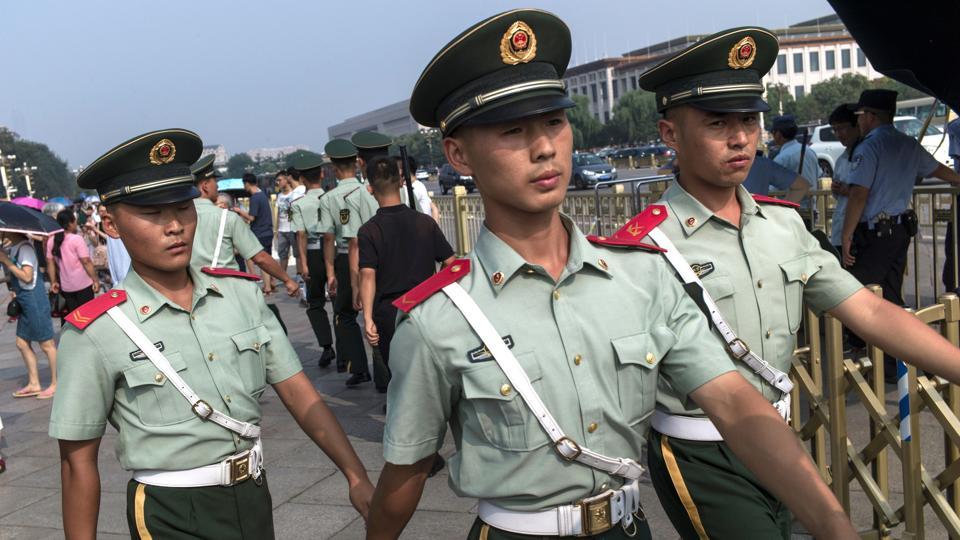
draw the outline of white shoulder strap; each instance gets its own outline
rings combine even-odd
[[[228,209],[222,209],[219,224],[219,229],[214,252],[210,266],[212,268],[217,268],[224,234]]]
[[[668,237],[659,227],[655,227],[648,234],[649,238],[653,240],[658,246],[666,250],[663,254],[671,265],[677,272],[684,283],[688,285],[695,285],[701,294],[703,303],[707,311],[706,315],[711,319],[727,346],[729,351],[734,357],[743,362],[766,381],[784,394],[789,394],[794,386],[787,374],[774,367],[752,351],[737,335],[725,321],[718,307],[690,265]]]
[[[118,307],[114,306],[106,312],[165,377],[184,397],[189,403],[194,413],[203,420],[209,420],[245,438],[256,439],[260,436],[260,427],[252,424],[235,419],[214,409],[206,402],[198,397],[150,340]]]
[[[613,458],[592,451],[580,445],[566,435],[534,389],[525,371],[487,318],[476,303],[458,283],[452,283],[442,289],[454,303],[491,353],[493,357],[512,385],[535,416],[554,444],[554,448],[562,458],[568,461],[575,461],[592,468],[631,480],[637,480],[644,470],[635,460],[627,458]]]

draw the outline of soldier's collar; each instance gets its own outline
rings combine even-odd
[[[213,206],[214,204],[213,202],[206,198],[201,196],[194,199],[194,204],[200,206],[204,205],[208,205]]]
[[[715,216],[713,212],[707,208],[697,199],[683,189],[679,182],[675,181],[669,187],[661,198],[661,202],[669,205],[671,218],[677,220],[686,237],[693,235],[708,221]],[[736,195],[741,205],[741,214],[748,215],[758,215],[763,216],[760,206],[755,202],[750,194],[741,184],[737,188]],[[723,221],[720,217],[715,219]]]
[[[182,307],[173,303],[143,280],[132,268],[123,283],[128,299],[137,315],[139,322],[143,322],[159,312],[164,305],[180,311],[184,311]],[[211,293],[221,296],[218,285],[205,275],[197,271],[191,266],[188,270],[194,284],[193,302],[191,307],[195,308],[200,299]]]
[[[360,184],[360,181],[356,176],[338,180],[337,184],[338,186],[345,185],[356,184]]]
[[[484,273],[496,295],[518,272],[535,273],[548,275],[541,266],[528,263],[515,250],[489,230],[484,223],[473,250],[481,266],[475,270]],[[581,271],[585,265],[590,266],[609,276],[610,272],[605,258],[606,252],[590,243],[579,229],[568,216],[561,214],[561,220],[569,235],[569,251],[565,274],[569,275]]]

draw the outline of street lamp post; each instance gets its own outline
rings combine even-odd
[[[33,197],[34,191],[32,188],[32,184],[30,174],[38,170],[38,166],[29,166],[27,162],[23,162],[22,166],[14,169],[14,171],[22,174],[25,180],[28,192],[28,196]]]
[[[0,150],[0,177],[5,193],[7,199],[11,199],[17,190],[15,186],[10,185],[7,175],[6,167],[8,162],[17,158],[14,154],[4,155],[2,150]]]

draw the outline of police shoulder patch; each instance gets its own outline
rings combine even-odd
[[[91,323],[111,308],[121,304],[126,301],[126,294],[124,290],[114,289],[83,304],[68,315],[65,320],[81,330],[85,329]]]
[[[459,280],[470,272],[470,259],[457,259],[451,264],[418,285],[391,303],[406,314],[416,306],[446,286]]]
[[[770,204],[788,207],[797,209],[801,206],[798,204],[793,202],[766,196],[762,195],[753,195],[754,200],[758,203],[765,204]]]
[[[204,267],[200,269],[205,274],[222,277],[233,277],[255,281],[260,281],[260,277],[254,274],[247,273],[227,268],[218,268]]]

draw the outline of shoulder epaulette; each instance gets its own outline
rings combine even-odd
[[[216,268],[204,267],[200,270],[206,274],[216,276],[229,277],[233,277],[255,281],[260,281],[260,277],[254,274],[247,273],[232,269],[226,268]]]
[[[361,188],[359,187],[357,187],[352,190],[344,195],[344,200],[355,192]]]
[[[796,203],[772,197],[761,195],[756,195],[756,194],[752,196],[757,203],[778,205],[796,209],[800,208],[800,205]]]
[[[406,313],[446,286],[459,280],[470,272],[470,259],[458,259],[392,302],[395,307]]]
[[[111,308],[123,303],[127,297],[124,290],[114,289],[87,302],[77,308],[65,317],[65,320],[81,330],[85,329],[91,323]]]
[[[662,252],[667,251],[657,246],[640,242],[652,230],[665,220],[668,214],[665,205],[650,205],[643,211],[630,220],[610,237],[595,236],[591,235],[587,237],[592,243],[615,247],[628,247],[642,249],[648,251]]]

